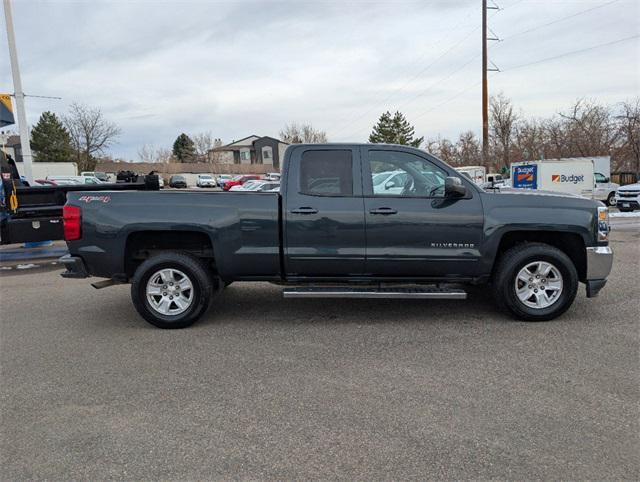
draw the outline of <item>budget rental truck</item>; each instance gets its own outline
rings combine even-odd
[[[592,198],[594,191],[594,173],[593,160],[573,160],[569,161],[559,160],[538,160],[540,161],[520,162],[511,164],[512,187],[518,189],[528,189],[571,194]]]

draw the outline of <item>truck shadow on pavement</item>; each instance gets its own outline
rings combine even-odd
[[[378,324],[411,322],[452,323],[478,322],[489,318],[493,321],[506,322],[514,321],[507,315],[498,310],[491,296],[490,288],[486,286],[468,287],[468,298],[464,300],[413,300],[389,299],[282,299],[279,287],[263,283],[245,283],[230,286],[219,297],[214,299],[209,310],[195,326],[199,326],[232,323],[237,324],[266,323],[289,324],[293,325],[314,323],[323,324]]]

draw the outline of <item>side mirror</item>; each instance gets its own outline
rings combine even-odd
[[[394,182],[392,181],[390,181],[386,183],[384,187],[386,191],[394,187]]]
[[[462,182],[460,178],[456,177],[445,177],[445,197],[462,197],[466,195],[467,191],[465,186]]]
[[[603,181],[604,183],[608,183],[610,182],[610,178],[609,177],[605,177]]]

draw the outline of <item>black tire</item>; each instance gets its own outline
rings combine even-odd
[[[611,207],[615,207],[616,205],[615,192],[611,192],[608,196],[606,202],[607,206]]]
[[[554,319],[564,313],[572,304],[577,293],[578,285],[578,276],[576,268],[570,258],[562,251],[552,246],[542,243],[524,243],[511,248],[501,256],[494,272],[493,285],[494,297],[498,305],[509,312],[517,319],[527,321],[546,321]],[[528,306],[519,299],[516,293],[516,279],[520,271],[531,263],[539,261],[550,263],[558,270],[562,278],[562,291],[551,305],[543,308],[536,308]]]
[[[207,267],[197,258],[188,254],[179,252],[165,252],[152,257],[144,261],[137,269],[132,280],[131,295],[134,306],[141,316],[147,321],[157,327],[165,329],[185,328],[196,322],[205,312],[209,305],[213,288],[212,280]],[[147,297],[147,284],[152,276],[162,269],[173,269],[185,274],[192,286],[191,301],[185,311],[174,315],[161,313],[152,307]]]

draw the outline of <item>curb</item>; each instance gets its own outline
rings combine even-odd
[[[20,263],[32,261],[36,260],[40,261],[47,260],[56,260],[69,252],[66,248],[58,247],[52,247],[47,249],[37,248],[24,248],[12,250],[6,250],[0,251],[0,264],[21,262]]]

